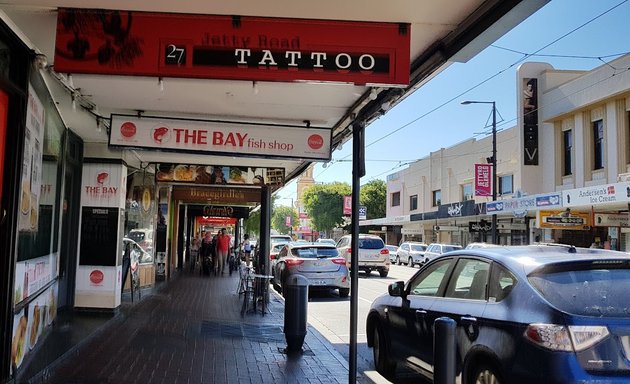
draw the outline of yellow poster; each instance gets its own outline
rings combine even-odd
[[[568,210],[560,210],[538,211],[538,224],[539,228],[563,229],[566,230],[590,230],[592,223],[592,216],[591,212],[585,212],[573,211],[566,209]]]

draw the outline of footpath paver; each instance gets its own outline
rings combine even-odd
[[[146,383],[190,383],[348,383],[348,364],[329,342],[309,325],[302,354],[288,356],[284,351],[286,344],[283,331],[284,303],[276,293],[270,290],[269,312],[262,316],[260,312],[241,315],[242,296],[237,293],[238,275],[200,276],[196,273],[183,273],[158,292],[123,310],[122,316],[105,325],[105,330],[86,340],[38,382],[55,384]]]

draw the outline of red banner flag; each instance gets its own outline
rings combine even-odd
[[[492,165],[488,164],[475,164],[475,196],[492,196]]]

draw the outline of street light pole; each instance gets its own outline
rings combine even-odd
[[[496,128],[496,101],[464,101],[460,103],[463,105],[472,104],[492,104],[492,174],[492,200],[496,202],[497,196],[497,151]],[[497,219],[497,214],[493,212],[492,217],[492,226],[491,230],[492,242],[494,244],[498,244]]]
[[[497,196],[497,151],[496,128],[496,106],[495,101],[492,101],[492,168],[492,200],[496,202]],[[497,215],[495,211],[492,215],[492,244],[498,244],[497,233]]]

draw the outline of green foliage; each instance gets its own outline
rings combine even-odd
[[[360,205],[366,206],[367,210],[367,220],[371,219],[382,218],[386,216],[386,199],[387,189],[386,184],[383,180],[375,179],[360,187]]]
[[[334,228],[344,224],[343,207],[343,197],[351,194],[351,189],[350,185],[346,183],[335,182],[324,184],[316,184],[305,190],[302,200],[306,211],[311,221],[311,224],[315,230],[328,232]]]
[[[291,207],[283,206],[278,206],[273,208],[271,222],[271,227],[277,231],[281,234],[286,234],[291,233],[291,226],[286,226],[286,217],[289,216],[291,217],[291,223],[295,226],[298,222],[298,215],[295,209]]]
[[[248,218],[244,220],[244,229],[245,233],[248,233],[252,237],[256,238],[260,237],[260,233],[261,215],[259,208],[257,211],[251,214]]]

